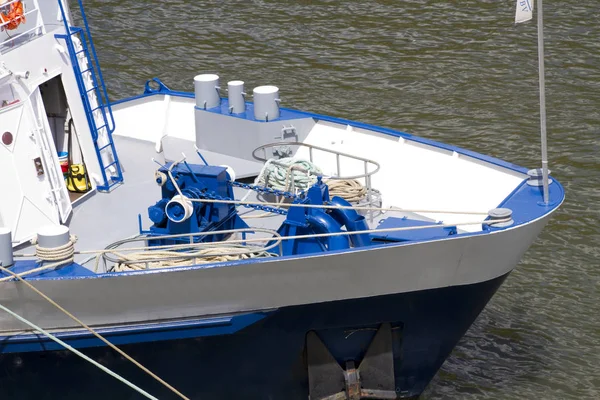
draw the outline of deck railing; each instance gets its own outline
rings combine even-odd
[[[371,191],[371,177],[380,170],[380,165],[375,161],[357,156],[348,154],[306,143],[300,142],[277,142],[263,145],[256,148],[252,154],[255,159],[264,162],[268,161],[267,151],[284,146],[304,148],[308,148],[309,162],[313,163],[313,151],[319,151],[325,153],[334,155],[336,162],[336,172],[335,176],[328,176],[328,179],[342,180],[359,179],[363,178],[369,195]],[[341,170],[341,159],[344,158],[362,163],[364,167],[364,173],[354,174],[342,175]],[[273,163],[277,164],[277,160],[272,160]],[[262,151],[262,156],[258,154]]]
[[[308,149],[309,162],[314,163],[313,154],[318,152],[328,154],[335,156],[336,171],[333,176],[326,176],[330,180],[359,180],[364,179],[364,185],[366,188],[366,202],[360,205],[377,206],[381,201],[381,193],[372,187],[372,176],[380,170],[380,164],[376,161],[334,150],[325,148],[310,144],[301,142],[278,142],[267,144],[260,146],[253,150],[252,154],[253,158],[262,162],[267,162],[269,151],[274,154],[274,150],[281,147],[296,147],[299,149]],[[360,173],[342,174],[341,165],[344,159],[348,161],[354,162],[362,164],[364,172]],[[373,214],[370,210],[368,213],[371,221],[373,220]],[[286,166],[278,163],[274,158],[271,163]],[[292,178],[292,192],[294,192],[293,184],[294,180]],[[317,174],[307,171],[310,174],[317,175]]]

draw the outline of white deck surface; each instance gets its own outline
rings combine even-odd
[[[77,236],[76,250],[83,251],[104,249],[107,245],[139,234],[138,214],[141,216],[143,230],[148,230],[152,223],[148,217],[148,207],[155,204],[161,197],[161,191],[155,181],[154,172],[160,167],[151,159],[153,158],[162,163],[164,159],[161,154],[155,152],[154,143],[116,136],[114,138],[124,172],[124,183],[115,187],[110,193],[96,192],[79,201],[74,207],[74,212],[68,223],[72,234]],[[264,216],[266,212],[239,207],[238,211],[249,226],[277,230],[285,217],[274,213]],[[381,219],[390,216],[400,217],[405,216],[416,219],[426,220],[425,218],[409,213],[388,212],[384,214],[374,215],[372,222],[368,219],[372,228],[376,227]],[[247,194],[245,189],[235,188],[234,192],[237,200]],[[239,170],[240,175],[256,174],[255,169],[253,165],[250,171]],[[76,261],[81,262],[91,257],[88,255],[78,255]],[[253,192],[246,200],[257,201],[257,197]],[[94,261],[89,261],[84,265],[89,268],[94,268]],[[21,249],[28,254],[33,248]],[[218,155],[212,152],[213,158],[218,159]],[[256,218],[259,214],[264,217]]]

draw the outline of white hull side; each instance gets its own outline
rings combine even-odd
[[[527,224],[490,234],[468,236],[399,246],[314,256],[199,269],[190,268],[89,279],[64,279],[31,281],[37,287],[89,325],[106,325],[153,321],[249,311],[257,311],[296,305],[415,291],[482,282],[504,275],[512,270],[544,226],[551,214]],[[20,283],[7,282],[0,285],[0,303],[46,328],[69,328],[77,325],[44,300]],[[1,332],[20,330],[25,327],[7,315],[0,315]]]

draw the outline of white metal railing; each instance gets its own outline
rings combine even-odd
[[[277,142],[267,144],[260,146],[253,150],[252,154],[255,159],[263,162],[267,162],[267,149],[271,149],[283,146],[295,146],[308,148],[310,162],[313,163],[313,150],[335,155],[336,163],[336,172],[335,176],[328,176],[328,179],[339,180],[351,180],[364,178],[367,191],[367,197],[369,201],[372,191],[371,176],[380,170],[380,165],[375,161],[357,156],[344,153],[301,142]],[[364,167],[364,173],[359,174],[341,175],[341,157],[362,163]],[[278,164],[276,160],[272,160],[273,164]],[[257,155],[262,150],[263,156]]]
[[[332,176],[327,176],[327,179],[334,180],[351,180],[364,179],[364,185],[366,189],[366,202],[360,205],[366,205],[373,206],[381,203],[381,193],[372,187],[372,176],[379,171],[381,167],[379,163],[373,160],[310,144],[301,142],[284,142],[271,143],[260,146],[253,150],[252,155],[255,159],[266,163],[268,159],[267,152],[268,149],[272,150],[278,147],[286,146],[290,147],[307,148],[310,162],[313,163],[313,154],[315,151],[335,155],[336,173]],[[364,173],[342,175],[341,171],[341,162],[342,158],[360,163],[363,167]],[[270,161],[287,169],[287,166],[279,163],[275,160]],[[294,184],[294,180],[291,178],[292,189],[292,193],[295,192]],[[369,210],[369,217],[372,223],[373,217],[373,213]],[[306,173],[316,175],[311,171],[303,171]],[[257,153],[262,152],[262,157]]]
[[[0,54],[8,52],[16,46],[27,42],[33,38],[45,33],[45,28],[41,12],[38,4],[38,0],[12,0],[0,6],[0,12],[6,15],[12,6],[20,2],[23,4],[23,15],[25,22],[21,23],[15,30],[15,34],[11,35],[6,27],[13,22],[12,20],[0,22],[0,35],[5,35],[8,37],[0,42]]]

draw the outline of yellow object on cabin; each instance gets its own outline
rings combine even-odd
[[[69,166],[68,174],[66,178],[67,188],[70,192],[83,193],[88,191],[92,188],[85,169],[85,165],[81,164],[74,164]]]

